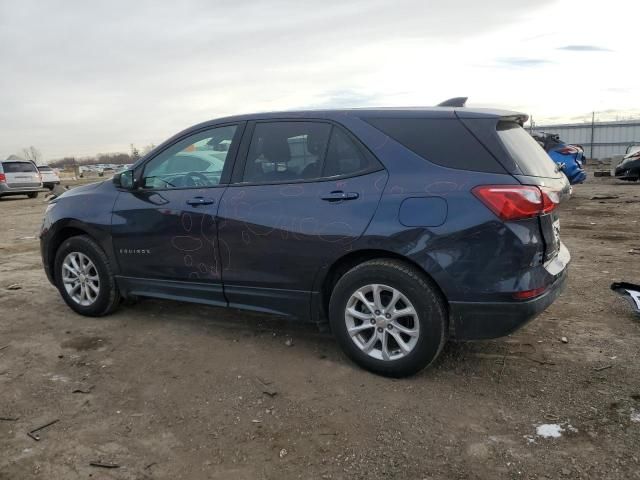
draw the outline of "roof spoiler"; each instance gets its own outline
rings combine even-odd
[[[437,107],[465,107],[466,102],[468,99],[468,97],[455,97],[446,100],[438,104]]]

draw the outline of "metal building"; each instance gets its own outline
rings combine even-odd
[[[565,143],[583,145],[586,158],[600,159],[623,154],[628,146],[634,144],[640,145],[640,120],[626,120],[622,121],[599,121],[584,123],[548,125],[533,124],[532,131],[558,134]]]

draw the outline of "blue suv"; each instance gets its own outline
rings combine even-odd
[[[346,354],[362,367],[387,376],[410,376],[434,361],[448,338],[461,340],[494,338],[511,333],[549,306],[564,286],[570,255],[560,240],[557,206],[571,191],[567,179],[522,126],[527,116],[509,111],[445,107],[413,109],[371,109],[267,113],[229,117],[202,123],[175,135],[112,180],[75,188],[55,199],[47,208],[41,234],[42,259],[48,278],[73,310],[88,317],[110,314],[124,298],[155,297],[252,310],[329,325]]]

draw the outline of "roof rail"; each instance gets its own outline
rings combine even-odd
[[[438,104],[437,107],[464,107],[468,98],[469,97],[455,97],[446,100]]]

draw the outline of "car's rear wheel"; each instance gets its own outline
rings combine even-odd
[[[447,324],[446,308],[440,294],[428,278],[415,267],[397,260],[380,259],[365,262],[351,269],[338,280],[332,292],[329,308],[330,323],[333,331],[346,354],[359,365],[375,373],[396,377],[412,375],[432,363],[438,356],[446,340]]]
[[[120,296],[107,256],[96,242],[87,236],[75,236],[64,241],[56,253],[54,268],[57,287],[66,303],[77,313],[88,316],[102,316],[110,313],[120,304]]]

